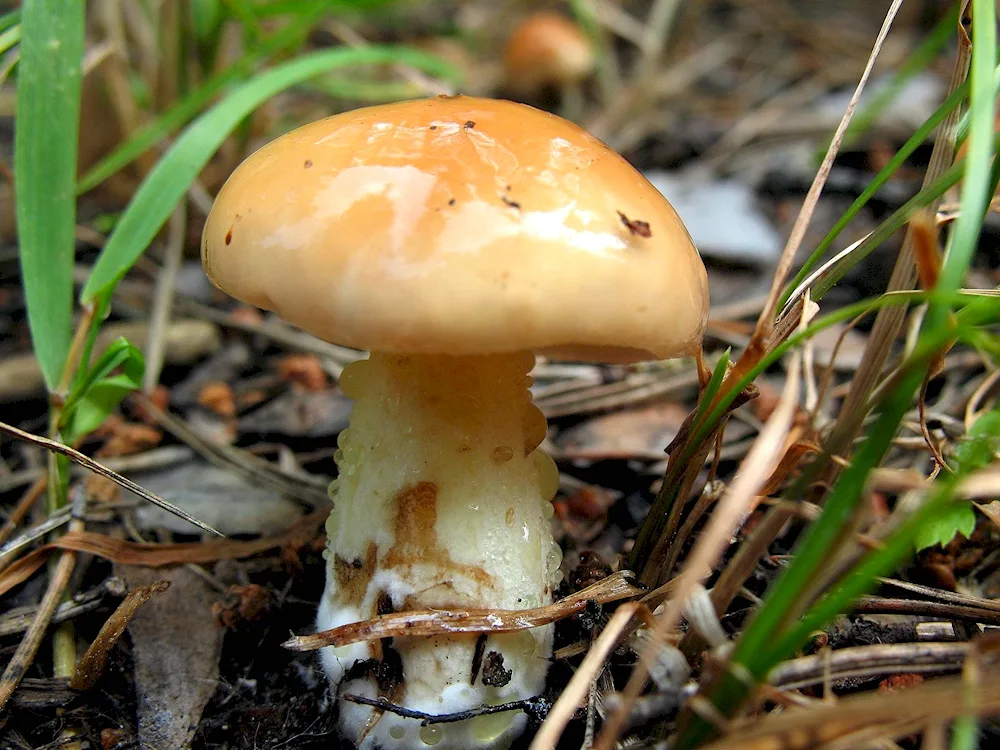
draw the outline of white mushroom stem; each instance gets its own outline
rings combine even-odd
[[[558,476],[551,458],[536,449],[545,435],[545,419],[531,402],[528,373],[534,361],[530,354],[457,357],[373,354],[370,359],[352,364],[342,374],[341,389],[355,401],[349,427],[338,439],[337,463],[341,473],[333,488],[335,507],[328,522],[328,577],[317,623],[320,630],[370,618],[389,611],[461,607],[523,609],[549,604],[562,559],[549,525]],[[397,638],[390,642],[323,649],[322,661],[329,678],[342,692],[385,697],[392,703],[431,714],[448,713],[530,697],[542,691],[551,651],[551,628],[541,628],[489,637],[477,652],[477,636]],[[419,721],[340,701],[341,721],[345,736],[363,747],[505,748],[524,727],[524,715],[508,712],[422,728]]]

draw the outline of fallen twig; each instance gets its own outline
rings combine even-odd
[[[530,745],[530,750],[550,750],[554,749],[565,727],[589,692],[590,686],[597,678],[606,665],[606,660],[611,651],[615,648],[630,622],[637,614],[642,616],[648,621],[652,618],[647,606],[640,603],[630,603],[618,609],[589,651],[572,679],[562,693]]]
[[[76,562],[77,554],[71,551],[64,551],[52,572],[47,589],[39,605],[34,619],[0,678],[0,713],[3,712],[11,696],[33,660],[68,584]]]
[[[52,452],[66,456],[71,460],[100,475],[108,478],[146,500],[174,515],[206,531],[221,537],[225,535],[192,516],[182,509],[145,489],[139,485],[78,451],[57,441],[29,433],[0,421],[0,430],[20,439],[43,447]]]
[[[706,750],[758,750],[779,747],[783,750],[804,750],[840,741],[840,747],[858,747],[865,743],[854,741],[846,742],[854,733],[877,727],[882,738],[890,734],[890,723],[902,722],[908,725],[918,722],[924,725],[931,720],[948,720],[961,715],[967,711],[962,677],[938,679],[894,693],[883,693],[874,701],[868,692],[843,698],[834,704],[818,704],[810,707],[769,714],[760,718],[730,723],[726,737],[706,746]],[[1000,711],[1000,675],[984,673],[977,686],[977,714],[988,715]],[[912,731],[910,726],[900,728],[900,735]]]
[[[47,478],[43,473],[22,496],[0,529],[0,545],[16,530],[18,525],[34,505],[37,500],[42,497],[47,485]]]
[[[969,642],[950,643],[915,643],[881,644],[848,648],[802,657],[779,664],[769,676],[768,681],[771,685],[788,690],[798,689],[826,681],[860,677],[875,677],[903,672],[924,673],[935,673],[945,671],[959,671],[964,660],[971,650]]]
[[[463,721],[477,716],[514,711],[520,711],[533,716],[543,716],[550,708],[549,701],[541,696],[495,705],[485,705],[464,711],[446,714],[433,714],[406,708],[390,702],[383,697],[373,698],[352,694],[343,694],[338,697],[350,702],[375,707],[407,718],[420,719],[422,726]]]
[[[98,586],[59,605],[52,618],[52,624],[57,624],[73,618],[102,606],[106,597],[123,597],[126,592],[125,582],[116,576],[107,579]],[[7,612],[0,619],[0,637],[26,631],[39,610],[37,606],[28,606]]]
[[[645,592],[631,583],[631,572],[622,571],[550,605],[524,610],[475,609],[457,610],[425,610],[397,612],[303,636],[295,636],[281,644],[286,648],[297,651],[308,651],[330,646],[341,646],[363,641],[371,641],[389,637],[408,636],[426,637],[444,634],[469,633],[499,633],[520,631],[548,624],[585,611],[592,602],[603,604],[637,596]]]

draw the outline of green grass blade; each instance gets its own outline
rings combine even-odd
[[[957,88],[917,130],[896,153],[839,219],[815,249],[788,285],[781,300],[783,306],[792,291],[797,288],[808,275],[836,239],[881,187],[885,185],[897,170],[927,139],[933,131],[947,116],[953,109],[961,104],[968,95],[969,87],[967,81]]]
[[[928,206],[952,187],[962,178],[963,166],[957,163],[941,173],[935,180],[879,224],[875,230],[849,254],[828,268],[812,287],[812,295],[815,300],[822,299],[847,273],[896,232],[905,226],[918,211]]]
[[[302,0],[260,0],[252,5],[252,9],[255,16],[260,19],[271,18],[299,12],[302,5]],[[398,2],[400,0],[322,0],[328,14],[333,11],[351,11],[363,13],[379,10]]]
[[[925,142],[932,132],[951,111],[965,100],[970,90],[970,83],[967,79],[953,92],[907,141],[838,220],[786,287],[781,299],[781,306],[785,304],[793,291],[800,285],[843,230],[912,153]],[[957,169],[946,182],[941,175],[938,182],[927,186],[912,200],[920,200],[919,195],[930,196],[935,200],[948,187],[956,183],[962,176]],[[968,135],[969,121],[967,114],[960,120],[956,134],[956,142],[960,144]],[[994,95],[1000,94],[1000,66],[994,69]],[[898,214],[917,205],[909,204],[899,210]]]
[[[995,320],[1000,318],[1000,297],[981,298],[966,294],[933,295],[920,291],[908,291],[862,300],[843,307],[816,319],[806,328],[797,332],[763,356],[757,364],[746,372],[692,430],[693,437],[688,443],[696,444],[705,439],[720,419],[724,416],[732,402],[764,371],[778,362],[788,351],[835,324],[849,321],[861,315],[887,306],[916,304],[937,298],[942,304],[958,307],[965,305],[957,314],[957,318],[965,325],[971,325],[968,320],[979,320],[972,315],[978,315],[979,305],[993,305],[989,309],[995,311]],[[690,456],[682,456],[681,464]]]
[[[764,604],[751,620],[734,647],[731,662],[734,666],[720,674],[708,690],[709,701],[724,715],[730,715],[749,695],[754,683],[763,680],[774,665],[797,649],[818,626],[840,611],[870,586],[876,576],[891,568],[896,556],[911,553],[913,537],[923,522],[943,506],[937,505],[904,526],[905,533],[893,537],[893,543],[865,558],[844,580],[841,591],[836,598],[826,597],[803,618],[788,622],[789,614],[802,591],[810,585],[814,574],[827,558],[834,544],[842,535],[863,495],[868,475],[882,461],[923,378],[928,361],[956,335],[956,328],[942,327],[935,332],[922,336],[922,341],[891,388],[886,388],[886,397],[874,425],[849,464],[838,477],[820,518],[809,527],[797,545],[794,559],[768,592]],[[680,730],[672,746],[676,750],[691,750],[716,734],[717,728],[701,716],[688,711],[679,719]],[[998,319],[1000,304],[996,299],[980,298],[970,303],[956,317],[958,330],[977,326]],[[934,297],[935,303],[944,301]]]
[[[21,22],[21,10],[14,10],[0,15],[0,32],[6,31]]]
[[[18,80],[14,169],[16,206],[22,276],[33,345],[46,384],[51,391],[57,387],[70,345],[73,296],[72,272],[75,248],[75,185],[81,85],[81,64],[84,42],[84,3],[79,0],[32,0],[23,4],[21,54]]]
[[[886,575],[911,554],[922,529],[936,517],[949,512],[950,508],[964,506],[956,504],[955,496],[959,480],[986,467],[992,460],[998,446],[996,432],[1000,424],[1000,411],[991,411],[981,416],[973,426],[968,437],[961,443],[959,449],[965,457],[959,463],[954,474],[946,473],[936,484],[937,489],[918,511],[884,542],[882,547],[871,552],[835,587],[818,602],[779,639],[775,639],[772,647],[777,658],[783,658],[801,645],[809,635],[835,615],[847,610],[853,602],[872,588],[878,576]]]
[[[220,30],[226,18],[226,9],[223,4],[222,0],[191,0],[190,7],[190,12],[194,34],[199,44],[204,45],[213,45],[217,41]]]
[[[148,124],[134,132],[130,138],[95,165],[81,178],[77,187],[77,193],[82,194],[90,190],[137,159],[141,155],[191,120],[200,112],[227,86],[248,77],[260,62],[272,56],[297,45],[321,13],[322,7],[313,5],[292,23],[241,57],[236,63],[211,77],[167,111]]]
[[[952,736],[949,750],[975,750],[980,747],[980,734],[978,726],[978,716],[974,714],[966,714],[956,719],[952,725]],[[975,702],[973,698],[971,707],[975,708]]]
[[[795,560],[789,569],[791,575],[781,577],[768,595],[768,602],[773,596],[778,602],[769,616],[775,618],[775,623],[765,619],[759,633],[753,634],[743,648],[747,654],[756,654],[761,640],[774,640],[776,631],[773,627],[794,597],[788,591],[797,591],[790,582],[782,585],[783,580],[797,576],[796,566],[802,567],[801,581],[807,581],[814,567],[823,562],[827,547],[822,525],[831,523],[830,518],[843,520],[852,510],[864,489],[864,481],[871,469],[877,466],[895,434],[902,416],[910,406],[914,394],[923,378],[925,366],[940,349],[963,331],[973,331],[979,325],[1000,319],[1000,298],[976,297],[955,315],[955,325],[942,326],[934,332],[925,334],[896,383],[886,390],[886,400],[879,417],[848,467],[844,468],[827,501],[822,518],[812,526],[798,545]],[[950,308],[955,297],[946,293],[927,295],[928,302]],[[883,296],[882,301],[899,297],[915,300],[915,294]],[[793,489],[788,495],[793,498],[797,492]]]
[[[842,279],[846,273],[895,232],[903,227],[917,211],[929,205],[962,179],[970,157],[967,156],[943,172],[932,182],[880,224],[872,234],[851,253],[829,268],[813,286],[812,290],[813,298],[819,300]],[[1000,134],[994,137],[994,145],[1000,145]],[[966,265],[971,258],[967,256],[965,259]],[[982,213],[978,222],[982,223]]]
[[[898,97],[906,82],[931,65],[945,46],[953,39],[958,18],[959,3],[954,3],[938,22],[918,48],[893,73],[890,81],[872,100],[858,111],[852,119],[844,138],[841,148],[842,152],[855,142],[859,136],[868,131],[882,112]]]
[[[797,546],[794,560],[768,593],[766,605],[759,610],[751,625],[744,632],[733,653],[733,660],[743,665],[759,680],[774,663],[783,658],[790,644],[787,634],[778,638],[787,624],[788,612],[828,558],[830,551],[849,526],[863,493],[868,474],[881,463],[923,378],[923,370],[913,367],[891,392],[874,425],[850,463],[838,477],[820,519],[809,527]],[[797,633],[794,625],[790,632]]]
[[[308,90],[314,90],[333,98],[372,103],[398,101],[422,96],[422,90],[414,83],[407,81],[383,81],[351,80],[343,78],[330,78],[325,80],[318,80],[302,86]]]
[[[6,52],[21,41],[21,25],[14,25],[14,26],[0,33],[0,55]]]
[[[313,53],[275,67],[240,87],[190,125],[142,183],[108,240],[82,293],[84,305],[117,283],[153,239],[194,180],[231,131],[260,104],[281,91],[329,70],[351,66],[402,63],[436,74],[447,73],[450,67],[438,59],[421,51],[389,46],[372,46]]]
[[[677,457],[671,456],[670,468],[637,537],[629,558],[629,567],[634,570],[641,569],[662,533],[664,525],[677,498],[675,492],[679,478],[694,457],[698,446],[703,444],[713,429],[718,426],[733,402],[761,373],[778,362],[787,352],[823,330],[835,324],[848,321],[884,306],[906,304],[924,301],[928,295],[922,292],[909,292],[859,301],[816,319],[804,330],[798,331],[765,355],[712,405],[711,399],[703,398],[691,423],[690,436],[683,444],[682,451]],[[713,381],[719,372],[718,366],[713,375]]]
[[[6,31],[21,23],[21,10],[12,10],[0,16],[0,32]]]
[[[854,459],[840,476],[821,518],[809,527],[797,546],[795,557],[768,592],[764,605],[758,610],[742,633],[734,648],[730,663],[739,666],[724,673],[708,691],[708,699],[724,715],[728,715],[746,700],[754,683],[761,681],[774,661],[775,651],[770,647],[781,634],[790,608],[801,591],[805,588],[853,513],[854,505],[854,491],[861,492],[864,480],[870,468],[879,462],[886,451],[909,402],[922,377],[920,371],[915,371],[896,393],[893,404],[882,411],[871,433],[859,449]],[[681,730],[674,743],[675,750],[690,750],[697,747],[716,733],[716,728],[700,715],[686,714],[680,721]],[[737,669],[743,679],[736,678]],[[899,411],[900,402],[905,406]]]
[[[731,358],[732,347],[728,347],[725,351],[713,371],[709,381],[702,394],[692,424],[698,424],[703,416],[709,405],[716,397],[728,371]]]
[[[263,35],[263,29],[257,17],[254,13],[252,8],[243,0],[227,0],[226,6],[229,12],[243,25],[248,41],[251,45],[256,44]]]
[[[942,292],[960,289],[977,248],[985,213],[991,198],[990,192],[995,118],[994,71],[997,51],[996,28],[996,9],[993,0],[973,0],[972,59],[970,69],[970,128],[965,171],[960,200],[961,213],[955,224],[950,249],[941,271],[937,288]],[[932,304],[928,314],[928,326],[940,326],[948,312],[945,307]]]

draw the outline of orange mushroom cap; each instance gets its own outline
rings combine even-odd
[[[537,109],[505,101],[460,97],[440,97],[355,110],[301,127],[258,150],[237,169],[220,192],[203,234],[202,259],[210,280],[236,298],[270,311],[326,340],[363,349],[400,353],[473,355],[532,350],[560,358],[627,362],[689,354],[699,345],[707,318],[708,295],[705,268],[679,217],[658,191],[619,155],[575,125]]]

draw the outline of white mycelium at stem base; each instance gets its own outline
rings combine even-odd
[[[340,472],[333,493],[335,507],[328,522],[328,580],[316,625],[325,629],[395,611],[432,608],[528,609],[550,603],[562,556],[548,525],[559,477],[550,458],[536,449],[545,435],[545,420],[529,397],[531,354],[456,357],[375,354],[343,371],[340,388],[355,401],[349,429],[340,435],[337,461]],[[542,691],[552,647],[550,626],[488,637],[480,650],[478,672],[473,675],[477,635],[394,639],[389,643],[359,644],[322,651],[323,667],[341,692],[384,697],[395,704],[434,715],[535,696]],[[341,700],[341,723],[345,736],[363,747],[505,748],[523,728],[524,715],[508,712],[421,728],[420,722]]]

